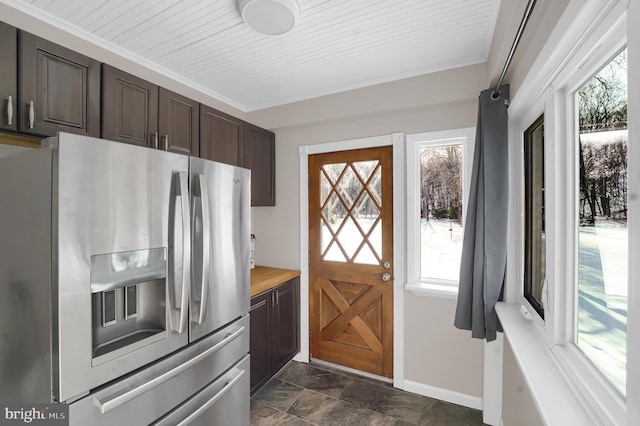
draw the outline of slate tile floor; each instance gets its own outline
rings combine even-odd
[[[430,425],[457,425],[461,426],[482,425],[482,412],[395,389],[389,384],[318,365],[300,363],[292,361],[275,377],[268,382],[251,400],[251,426],[264,426],[287,425],[293,426],[314,425],[322,426],[373,425],[379,426]]]

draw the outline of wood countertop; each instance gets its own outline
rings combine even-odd
[[[296,277],[300,276],[300,271],[276,268],[261,266],[255,266],[255,268],[251,270],[250,295],[252,297],[256,295],[269,290],[279,285]]]

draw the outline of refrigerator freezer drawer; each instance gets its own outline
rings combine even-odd
[[[180,425],[203,426],[221,425],[230,426],[248,426],[250,410],[249,385],[249,355],[239,362],[217,379],[165,417],[158,421],[154,426],[169,426]]]
[[[245,316],[235,322],[183,349],[122,379],[97,389],[89,395],[71,404],[69,413],[70,425],[90,425],[95,426],[130,425],[134,426],[150,424],[170,412],[210,383],[248,353],[249,347],[249,317]]]

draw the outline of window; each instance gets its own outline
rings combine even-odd
[[[578,2],[572,0],[556,29],[519,88],[509,106],[511,133],[510,170],[515,171],[510,189],[510,231],[505,304],[499,307],[501,321],[506,330],[519,325],[532,333],[519,333],[520,344],[512,346],[527,373],[534,377],[558,376],[566,386],[559,391],[579,403],[576,409],[594,424],[640,424],[640,335],[631,331],[639,326],[640,298],[626,296],[640,280],[640,268],[635,260],[640,252],[640,196],[640,154],[637,150],[640,86],[634,84],[640,70],[638,37],[639,8],[618,0]],[[563,407],[548,397],[556,391],[541,380],[530,386],[533,399],[547,411],[556,414],[564,413]],[[534,347],[537,355],[525,359]],[[534,312],[537,301],[542,312]],[[536,151],[536,139],[542,143]]]
[[[576,169],[578,173],[578,196],[575,207],[577,215],[577,328],[575,343],[606,377],[624,395],[626,391],[627,285],[628,256],[627,205],[627,63],[626,49],[621,52],[583,85],[576,94],[576,102],[578,109],[577,154]]]
[[[475,129],[462,129],[449,131],[407,135],[408,240],[409,248],[409,289],[420,287],[436,293],[443,291],[455,296],[457,289],[462,248],[465,205],[466,184],[469,173],[469,146]]]
[[[546,267],[545,260],[546,247],[544,206],[545,202],[544,185],[544,116],[540,116],[524,133],[524,181],[525,185],[524,192],[524,255],[524,297],[542,318],[544,318],[544,309],[543,292],[546,278],[545,271]]]

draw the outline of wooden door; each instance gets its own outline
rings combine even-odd
[[[158,86],[120,70],[107,65],[103,65],[103,76],[102,99],[103,104],[102,115],[102,137],[109,140],[113,140],[137,145],[157,148],[159,143],[158,128]]]
[[[18,107],[19,115],[19,131],[26,133],[44,136],[54,136],[58,131],[62,131],[97,137],[100,137],[100,62],[25,32],[19,31],[19,71],[20,102]]]
[[[245,133],[243,150],[241,150],[242,162],[243,167],[248,168],[252,171],[251,194],[251,202],[252,206],[275,206],[275,134],[269,131],[256,126],[249,123],[245,123]]]
[[[200,157],[236,166],[240,165],[239,158],[239,153],[241,142],[244,137],[244,122],[232,116],[216,110],[203,104],[200,109]]]
[[[170,91],[161,87],[159,90],[159,131],[161,148],[171,152],[175,152],[187,155],[199,157],[199,103],[183,96]]]
[[[18,67],[17,62],[17,32],[16,28],[0,21],[0,77],[0,117],[0,129],[5,130],[17,131],[17,71]]]
[[[311,357],[388,378],[393,375],[393,214],[392,146],[314,155],[309,156],[309,212]]]

